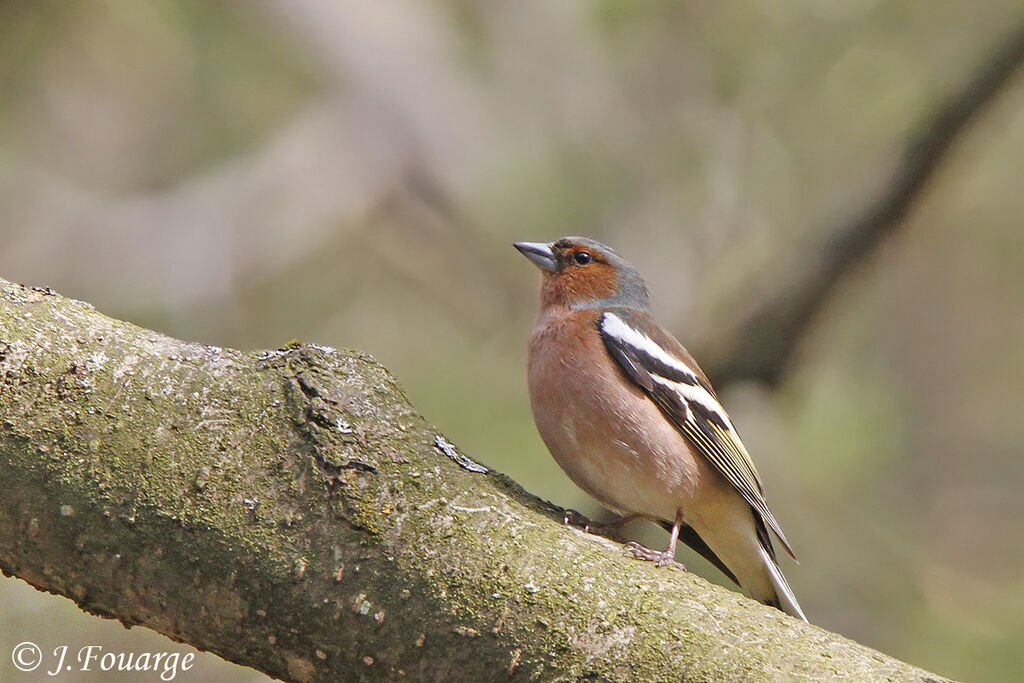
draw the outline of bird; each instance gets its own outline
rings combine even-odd
[[[752,598],[806,622],[806,618],[777,561],[769,529],[795,560],[794,552],[766,501],[762,481],[748,452],[704,372],[680,342],[650,317],[648,287],[636,268],[603,243],[584,237],[563,237],[552,242],[516,242],[512,245],[541,271],[540,310],[528,344],[528,382],[531,408],[538,433],[558,464],[576,485],[620,517],[606,525],[586,524],[586,530],[608,534],[637,519],[654,521],[670,531],[668,546],[659,552],[632,541],[626,549],[637,558],[686,569],[674,560],[678,539],[684,541],[732,579]]]

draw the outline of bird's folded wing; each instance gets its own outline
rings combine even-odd
[[[708,460],[737,490],[775,534],[792,557],[796,556],[765,500],[763,486],[751,458],[709,383],[692,358],[675,338],[658,327],[646,313],[625,309],[613,309],[604,312],[599,319],[599,329],[608,352],[631,380],[643,389],[694,448]]]

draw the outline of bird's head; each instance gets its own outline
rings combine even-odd
[[[564,306],[575,309],[603,308],[617,306],[641,310],[647,310],[649,302],[646,285],[636,269],[604,244],[584,237],[563,237],[551,243],[518,242],[513,245],[542,271],[541,306]]]

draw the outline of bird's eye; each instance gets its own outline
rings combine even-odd
[[[591,262],[593,257],[589,252],[583,251],[579,251],[574,254],[574,258],[575,262],[579,265],[585,265]]]

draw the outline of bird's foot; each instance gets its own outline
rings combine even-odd
[[[674,554],[675,548],[666,549],[665,551],[655,551],[644,546],[636,542],[630,542],[626,544],[627,552],[628,552],[638,559],[656,562],[658,567],[671,566],[686,571],[686,567],[674,559]]]
[[[575,510],[568,509],[565,510],[563,523],[572,526],[582,528],[585,532],[610,538],[617,540],[621,540],[620,535],[621,528],[626,524],[638,518],[637,514],[619,517],[609,522],[605,523],[596,522],[588,518]]]
[[[585,530],[589,525],[594,524],[592,520],[577,511],[573,509],[564,509],[563,524],[582,528]]]

